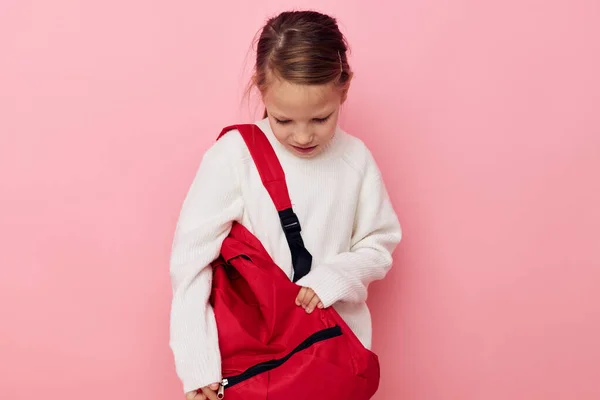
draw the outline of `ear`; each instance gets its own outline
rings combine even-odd
[[[349,84],[346,88],[342,89],[341,95],[341,99],[340,104],[343,105],[347,99],[348,96]]]
[[[340,103],[342,106],[345,102],[347,98],[348,90],[349,89],[344,89],[342,92],[342,94]]]
[[[341,104],[344,104],[345,100],[346,101],[351,84],[353,75],[351,72],[347,83],[343,89],[342,88],[341,99]]]
[[[261,97],[261,99],[264,95],[260,89],[257,83],[258,81],[258,77],[256,73],[255,73],[251,76],[249,84],[249,90],[257,90]]]

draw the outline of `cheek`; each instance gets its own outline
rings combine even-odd
[[[336,128],[336,124],[334,123],[328,123],[326,124],[317,126],[315,130],[316,136],[318,136],[320,141],[326,141],[332,138],[335,133]]]
[[[275,137],[281,142],[285,142],[289,136],[289,131],[288,133],[289,128],[282,126],[274,125],[273,127],[272,125],[272,130]]]

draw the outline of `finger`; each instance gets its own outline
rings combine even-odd
[[[209,386],[209,387],[211,390],[216,391],[219,389],[220,384],[218,383],[214,383]]]
[[[316,295],[314,291],[312,289],[308,289],[306,294],[304,297],[302,304],[303,308],[306,309]]]
[[[321,302],[319,302],[318,307],[319,309],[323,309],[324,308],[324,304]]]
[[[312,313],[315,308],[320,302],[320,301],[319,297],[315,294],[315,295],[308,305],[306,309],[306,312],[310,314],[311,313]]]
[[[296,304],[297,306],[301,306],[304,298],[308,289],[306,287],[302,287],[300,290],[296,299]]]
[[[206,396],[206,399],[211,400],[219,400],[215,391],[210,389],[209,387],[202,388],[203,395]]]
[[[194,400],[197,394],[197,391],[191,391],[187,393],[186,394],[186,400]]]
[[[194,392],[193,391],[194,395],[192,398],[191,396],[191,400],[206,400],[206,398],[202,392],[201,388],[200,390]]]

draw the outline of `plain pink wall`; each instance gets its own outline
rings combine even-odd
[[[258,105],[240,102],[251,64],[250,42],[266,16],[290,7],[315,7],[338,16],[354,50],[351,61],[357,75],[343,117],[343,127],[367,141],[378,159],[406,233],[393,272],[370,291],[375,323],[375,350],[380,353],[384,375],[378,399],[443,400],[558,399],[597,400],[600,396],[600,82],[600,4],[594,0],[535,1],[529,0],[487,1],[229,1],[1,1],[0,12],[0,399],[70,400],[182,399],[168,344],[169,281],[168,262],[172,233],[182,200],[202,154],[223,125],[248,120]]]

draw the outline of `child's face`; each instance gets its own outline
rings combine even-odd
[[[277,79],[273,79],[263,97],[264,102],[268,113],[269,121],[275,136],[284,146],[294,154],[303,158],[310,158],[318,155],[334,135],[338,121],[340,106],[343,102],[343,92],[332,84],[320,85],[301,85],[293,84]]]

